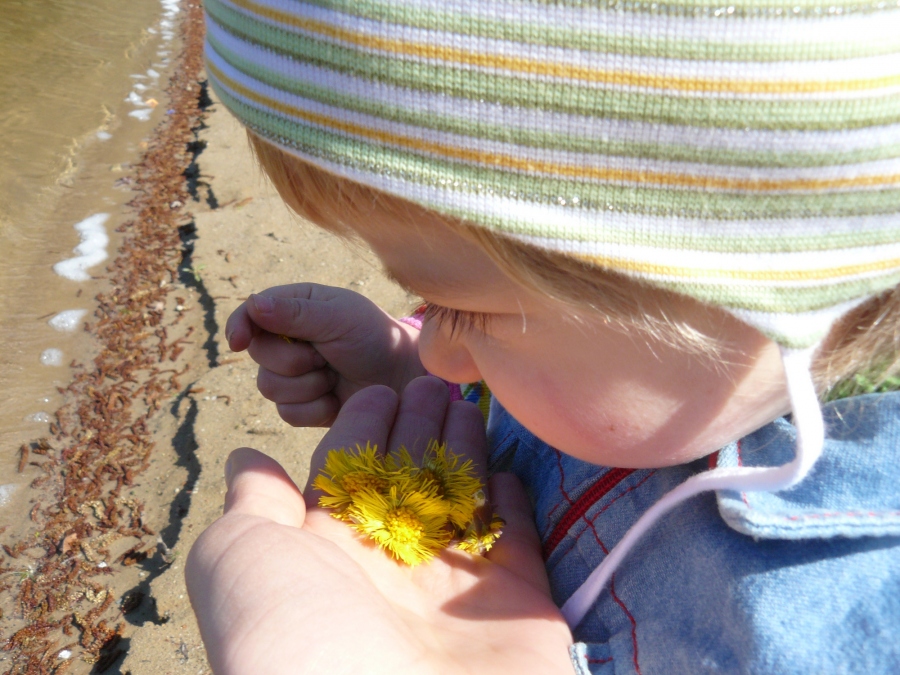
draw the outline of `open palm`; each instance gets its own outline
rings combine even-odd
[[[448,550],[430,563],[411,568],[401,565],[314,504],[318,497],[308,489],[306,500],[280,466],[267,456],[247,448],[233,452],[227,471],[229,484],[225,515],[202,535],[189,556],[186,572],[189,590],[214,672],[224,673],[572,673],[567,649],[572,637],[550,597],[528,501],[515,477],[498,474],[490,482],[491,502],[508,523],[502,537],[485,559]],[[485,439],[479,411],[462,402],[450,403],[446,388],[434,378],[419,378],[408,386],[401,399],[386,387],[369,387],[350,399],[315,453],[310,476],[315,476],[328,450],[371,441],[392,452],[401,445],[420,455],[430,438],[438,438],[484,467]]]

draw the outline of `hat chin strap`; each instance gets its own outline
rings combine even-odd
[[[803,479],[821,454],[824,441],[824,424],[810,370],[813,355],[818,345],[803,349],[780,348],[794,421],[797,431],[797,446],[794,460],[780,467],[733,467],[713,469],[693,476],[666,494],[640,517],[602,562],[564,604],[561,612],[572,630],[582,621],[599,596],[617,567],[643,534],[648,530],[669,510],[683,501],[702,492],[727,489],[742,491],[776,491],[791,487]]]

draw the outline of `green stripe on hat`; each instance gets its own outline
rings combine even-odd
[[[900,143],[873,144],[868,147],[823,153],[818,146],[812,144],[799,151],[715,148],[687,145],[625,142],[610,137],[602,139],[557,132],[554,128],[538,129],[511,129],[509,125],[437,114],[431,110],[405,108],[380,100],[368,100],[295,78],[267,69],[235,52],[210,35],[207,41],[223,59],[242,73],[274,88],[334,107],[418,127],[466,135],[488,140],[507,141],[513,139],[522,146],[674,161],[701,162],[716,165],[758,167],[818,167],[860,163],[900,157]]]

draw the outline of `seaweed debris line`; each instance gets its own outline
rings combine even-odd
[[[189,306],[185,270],[190,258],[188,234],[192,231],[189,180],[196,155],[203,147],[195,142],[209,100],[202,79],[202,10],[199,2],[185,0],[180,17],[182,51],[167,89],[169,115],[157,128],[133,176],[133,219],[119,227],[123,244],[108,269],[107,289],[96,296],[97,309],[85,328],[95,337],[97,354],[92,363],[76,365],[74,381],[65,389],[66,401],[50,426],[50,436],[22,446],[18,471],[35,476],[30,486],[34,497],[29,534],[12,541],[0,535],[3,552],[0,556],[0,631],[4,636],[0,653],[5,671],[13,675],[73,672],[105,672],[121,661],[128,645],[128,623],[142,623],[125,616],[138,612],[144,621],[163,622],[138,589],[115,596],[126,576],[149,578],[171,562],[164,538],[147,525],[141,492],[134,489],[135,479],[155,461],[152,428],[160,411],[179,403],[190,390],[191,365],[183,352],[203,342],[216,325]],[[198,361],[215,365],[215,353]]]

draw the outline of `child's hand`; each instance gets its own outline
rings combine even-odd
[[[217,675],[256,673],[410,674],[447,673],[572,673],[567,650],[572,636],[551,599],[528,501],[518,481],[509,474],[496,475],[490,482],[491,500],[506,523],[502,537],[484,559],[448,550],[431,562],[412,568],[401,565],[315,504],[318,496],[307,491],[306,501],[281,467],[273,460],[247,447],[232,453],[227,466],[228,490],[224,515],[200,537],[188,557],[186,571],[188,588],[212,668]],[[392,450],[402,444],[420,457],[430,437],[447,441],[452,449],[484,466],[486,444],[482,418],[476,407],[464,402],[449,403],[447,388],[435,378],[420,378],[408,386],[401,399],[386,387],[371,387],[350,398],[315,453],[310,477],[314,477],[328,450],[371,442]]]
[[[417,347],[418,331],[395,320],[366,298],[349,290],[313,284],[302,283],[270,288],[258,295],[253,295],[233,312],[226,324],[226,336],[233,351],[249,350],[249,354],[259,365],[257,385],[262,395],[274,402],[282,419],[294,426],[327,426],[331,423],[346,400],[363,387],[381,383],[399,392],[413,379],[426,373],[419,359]]]

